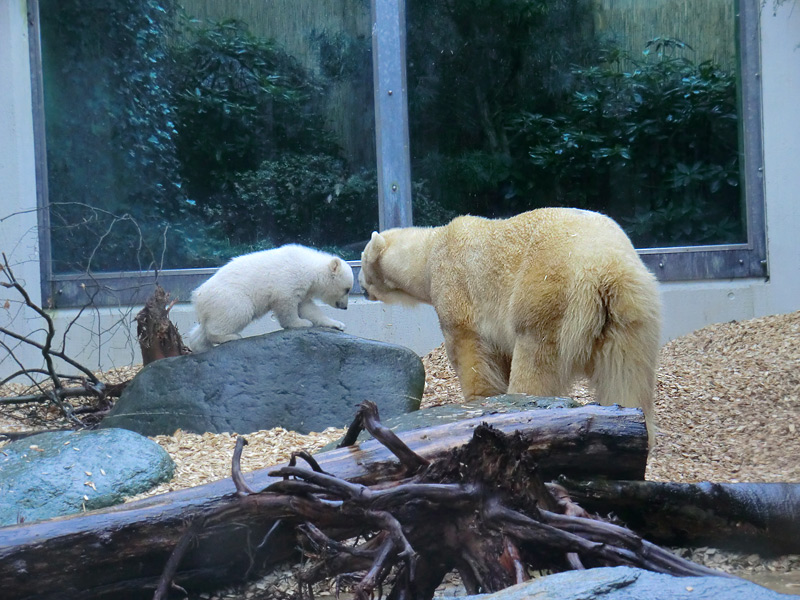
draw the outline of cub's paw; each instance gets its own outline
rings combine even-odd
[[[339,321],[331,319],[325,319],[327,320],[317,322],[316,325],[323,327],[326,327],[336,329],[342,331],[345,329],[345,324]]]
[[[315,326],[315,323],[307,319],[299,318],[300,319],[290,321],[286,323],[281,323],[281,325],[284,329],[305,328],[309,328]]]

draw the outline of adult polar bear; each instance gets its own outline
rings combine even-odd
[[[187,343],[194,352],[206,350],[213,345],[240,338],[239,332],[251,322],[272,310],[282,328],[295,328],[321,326],[344,330],[344,324],[326,316],[314,302],[316,298],[335,308],[346,309],[354,279],[351,267],[339,257],[300,245],[291,244],[235,257],[192,293],[192,301],[199,322],[187,335]]]
[[[432,304],[438,315],[449,359],[455,368],[466,400],[507,392],[549,396],[565,395],[575,377],[588,375],[600,403],[642,408],[653,441],[653,400],[660,331],[660,301],[656,280],[642,263],[625,233],[612,219],[594,212],[567,208],[539,208],[502,221],[462,215],[445,226],[430,228],[397,228],[374,234],[363,252],[359,280],[367,299],[391,302]]]

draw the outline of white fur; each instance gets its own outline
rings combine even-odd
[[[193,351],[203,351],[216,344],[239,338],[242,329],[271,310],[282,328],[294,328],[320,326],[344,330],[344,323],[326,317],[312,299],[316,298],[335,308],[347,309],[348,296],[353,284],[353,272],[348,264],[336,256],[298,245],[286,245],[278,248],[251,253],[234,258],[192,293],[192,300],[199,323],[186,335],[186,342]]]
[[[374,234],[361,255],[360,284],[369,299],[387,302],[428,303],[436,309],[449,358],[459,378],[465,398],[471,400],[508,392],[547,396],[567,395],[574,378],[587,375],[596,389],[599,402],[642,408],[652,442],[655,430],[653,400],[660,334],[660,301],[657,281],[641,261],[626,234],[614,221],[598,213],[570,208],[541,208],[506,219],[491,220],[465,215],[444,226],[431,228],[397,228]]]

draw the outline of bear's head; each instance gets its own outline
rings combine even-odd
[[[322,287],[323,292],[320,298],[323,302],[333,307],[340,309],[347,309],[348,305],[348,298],[354,282],[354,277],[353,272],[349,264],[337,257],[331,259],[327,266],[326,281]]]
[[[361,257],[361,270],[359,274],[359,282],[367,299],[375,301],[413,305],[422,302],[429,302],[429,292],[426,288],[426,271],[425,264],[428,257],[416,246],[423,228],[393,228],[382,233],[374,232]]]

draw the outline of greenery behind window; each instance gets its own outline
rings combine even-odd
[[[315,61],[302,63],[271,38],[254,34],[252,25],[239,19],[196,18],[203,2],[188,2],[183,8],[171,0],[40,0],[49,189],[54,272],[68,272],[213,266],[244,252],[294,242],[325,248],[351,258],[377,222],[374,152],[347,152],[348,135],[372,142],[370,38],[362,32],[337,29],[295,30],[313,51]],[[332,124],[326,98],[344,88],[370,98],[368,106],[358,105],[359,135],[347,124]],[[217,3],[224,16],[248,16],[246,2]]]
[[[294,241],[356,258],[378,221],[369,1],[363,0],[272,2],[193,0],[40,0],[48,174],[54,273],[216,266],[237,254]],[[407,56],[414,213],[415,224],[436,225],[464,212],[501,218],[538,206],[565,205],[604,211],[619,220],[640,247],[729,243],[744,241],[732,2],[718,0],[407,0]]]
[[[734,23],[731,2],[704,0],[697,3],[664,0],[408,0],[408,65],[412,171],[421,192],[415,196],[415,221],[436,224],[463,212],[500,218],[540,206],[573,206],[606,212],[622,223],[639,247],[730,243],[745,240],[740,193],[736,74],[733,70]],[[672,32],[693,38],[679,40]]]

